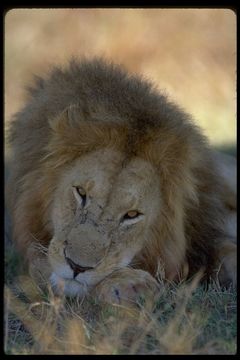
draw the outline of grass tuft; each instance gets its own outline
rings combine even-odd
[[[5,354],[236,354],[236,290],[230,289],[220,290],[218,284],[211,282],[207,290],[199,284],[198,277],[189,282],[184,282],[178,285],[170,284],[166,285],[156,301],[151,306],[139,305],[135,308],[124,305],[111,305],[102,303],[93,298],[79,299],[67,299],[55,297],[50,290],[44,293],[25,273],[16,277],[17,256],[12,248],[7,254],[8,275],[12,281],[6,281],[5,293]]]

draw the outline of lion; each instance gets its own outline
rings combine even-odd
[[[138,75],[131,75],[122,67],[99,58],[88,60],[71,60],[65,68],[54,67],[46,77],[37,77],[34,84],[29,90],[30,95],[24,108],[15,115],[9,130],[9,141],[12,151],[12,160],[8,190],[9,200],[12,216],[14,242],[28,263],[30,273],[40,284],[42,279],[49,280],[55,293],[73,297],[84,297],[92,291],[103,300],[120,302],[122,298],[134,300],[140,294],[150,290],[155,294],[160,290],[160,284],[188,279],[202,271],[202,281],[217,277],[222,285],[236,284],[236,236],[234,228],[234,219],[236,211],[234,178],[225,177],[220,156],[212,150],[206,138],[189,115],[152,84]],[[230,168],[233,174],[235,167],[234,163]]]

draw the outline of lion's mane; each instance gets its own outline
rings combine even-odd
[[[88,61],[72,60],[66,69],[55,68],[44,78],[37,78],[32,88],[29,89],[29,98],[24,108],[16,114],[10,126],[9,137],[12,153],[12,160],[8,191],[13,217],[13,238],[26,256],[29,244],[36,241],[47,246],[52,237],[51,213],[54,193],[59,177],[73,160],[90,151],[111,146],[123,152],[127,161],[133,156],[139,156],[153,164],[159,174],[162,197],[161,213],[157,225],[149,230],[149,238],[139,257],[142,268],[155,275],[159,257],[164,255],[164,262],[171,262],[173,258],[177,261],[184,255],[188,263],[190,276],[203,267],[208,275],[213,271],[216,244],[222,237],[222,221],[224,214],[220,200],[221,188],[208,142],[201,132],[193,123],[190,116],[172,102],[147,81],[138,76],[130,75],[123,69],[99,59]],[[75,110],[79,116],[72,115]],[[67,111],[69,116],[62,115]]]

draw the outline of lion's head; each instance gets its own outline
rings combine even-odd
[[[54,274],[65,279],[73,279],[77,282],[86,286],[93,285],[117,269],[127,266],[138,252],[143,248],[149,233],[149,229],[157,219],[160,209],[161,196],[160,192],[159,179],[153,166],[137,156],[124,165],[124,154],[113,149],[102,149],[87,154],[78,159],[66,169],[64,175],[60,178],[54,195],[52,217],[54,234],[49,246],[49,258]]]
[[[192,123],[189,116],[152,87],[149,83],[135,76],[131,77],[119,67],[106,64],[100,60],[79,63],[73,62],[67,70],[55,69],[46,80],[40,80],[31,92],[32,96],[24,109],[17,116],[11,127],[11,140],[14,156],[10,186],[13,209],[14,236],[21,249],[26,253],[30,243],[40,243],[48,249],[48,257],[51,268],[51,280],[53,284],[62,278],[68,294],[81,294],[115,270],[130,265],[146,270],[155,276],[160,268],[164,270],[165,277],[172,279],[179,275],[187,263],[190,274],[202,268],[211,269],[215,258],[214,247],[222,233],[220,224],[222,215],[218,178],[206,140]]]

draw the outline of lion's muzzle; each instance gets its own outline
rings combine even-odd
[[[80,265],[79,265],[74,262],[68,257],[66,255],[65,250],[64,248],[64,253],[65,259],[66,261],[73,271],[73,275],[74,279],[79,273],[82,273],[88,270],[90,270],[94,268],[92,267],[86,266],[84,267]]]

